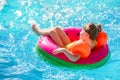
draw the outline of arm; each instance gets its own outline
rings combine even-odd
[[[70,61],[75,62],[79,60],[80,59],[80,55],[72,55],[72,53],[66,49],[64,48],[59,48],[53,51],[54,55],[55,54],[63,53],[67,56]]]

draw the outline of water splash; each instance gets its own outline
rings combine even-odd
[[[5,0],[0,0],[0,10],[2,10],[7,3],[7,1]]]

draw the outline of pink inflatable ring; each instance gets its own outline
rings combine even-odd
[[[109,58],[109,52],[108,54],[109,50],[108,46],[106,43],[103,47],[99,47],[92,50],[90,56],[88,58],[84,59],[80,59],[76,62],[71,62],[65,55],[61,53],[62,54],[58,54],[56,55],[51,52],[57,48],[59,47],[52,41],[50,37],[46,36],[41,36],[39,40],[38,41],[36,48],[39,54],[42,55],[43,59],[44,59],[56,65],[63,66],[71,67],[73,68],[77,67],[82,68],[95,68],[100,66],[104,64]],[[68,28],[64,29],[64,30],[66,34],[67,34],[71,41],[78,40],[79,38],[79,34],[81,30],[80,28]]]

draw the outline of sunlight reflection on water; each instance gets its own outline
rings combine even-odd
[[[104,1],[104,0],[97,1],[89,0],[80,1],[78,0],[56,0],[26,0],[28,1],[22,0],[18,0],[14,1],[10,0],[6,0],[9,1],[6,3],[5,1],[4,5],[0,6],[0,38],[0,79],[9,80],[57,80],[73,80],[71,79],[80,80],[111,80],[115,80],[119,79],[119,74],[118,74],[120,70],[119,66],[120,62],[120,56],[119,52],[120,48],[119,49],[120,43],[119,44],[120,37],[119,33],[120,25],[120,21],[119,23],[120,17],[120,1],[118,0],[115,1],[111,0]],[[61,68],[44,61],[40,56],[38,56],[34,47],[35,47],[38,38],[32,31],[30,25],[34,23],[35,23],[42,29],[44,29],[57,26],[61,26],[62,28],[72,26],[80,27],[89,22],[91,21],[97,24],[100,23],[103,25],[103,30],[105,30],[108,35],[109,38],[108,43],[110,51],[111,56],[107,63],[100,67],[92,70],[88,70],[84,69],[80,70],[65,68]],[[4,2],[1,3],[1,0],[0,1],[0,5]]]

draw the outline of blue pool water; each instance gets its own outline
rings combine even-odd
[[[13,0],[15,1],[11,0],[4,1],[6,0],[0,0],[0,80],[120,80],[119,76],[120,76],[119,72],[120,72],[120,41],[120,0]],[[35,23],[42,29],[44,29],[57,26],[62,26],[62,28],[71,26],[75,26],[78,27],[83,25],[91,21],[97,24],[100,23],[103,25],[103,30],[105,30],[108,35],[109,38],[108,43],[110,51],[110,58],[107,62],[107,63],[100,67],[95,69],[89,70],[83,69],[79,69],[61,68],[57,66],[55,66],[43,60],[37,54],[34,48],[38,39],[38,37],[32,32],[31,28],[31,24]]]

